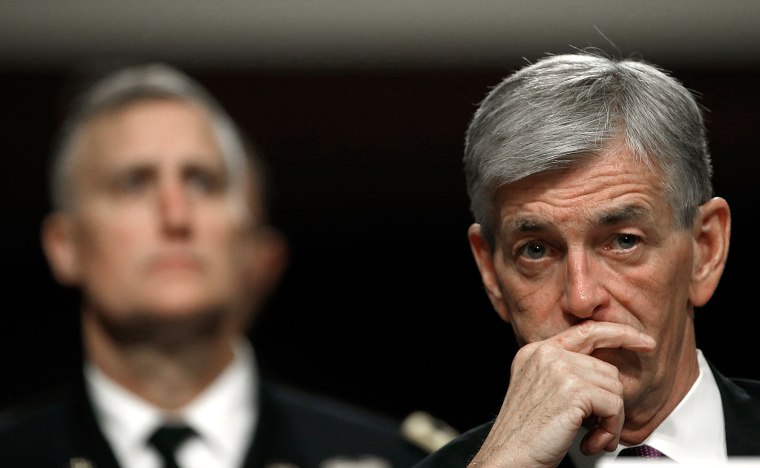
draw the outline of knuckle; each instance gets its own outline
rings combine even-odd
[[[610,397],[612,405],[620,411],[624,408],[624,401],[621,395],[617,394],[615,394]]]
[[[579,334],[583,337],[585,337],[591,334],[594,329],[593,323],[590,321],[586,321],[579,323],[576,325],[576,329]]]
[[[567,372],[569,367],[562,355],[556,347],[549,345],[545,345],[537,348],[536,352],[534,354],[534,361],[538,367],[549,373],[556,374],[562,374]]]
[[[578,393],[583,385],[582,381],[579,377],[574,374],[566,374],[561,381],[561,390],[567,394],[573,394]]]
[[[572,375],[570,372],[570,365],[566,361],[558,359],[552,359],[547,362],[547,366],[552,373],[559,374],[567,374],[568,376]]]
[[[535,344],[528,344],[518,349],[513,359],[513,366],[518,363],[526,362],[535,352],[536,347]]]
[[[619,380],[615,380],[613,383],[613,390],[616,395],[620,396],[623,394],[624,388],[623,383]]]

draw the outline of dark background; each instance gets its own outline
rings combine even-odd
[[[109,36],[106,28],[95,29],[112,42],[78,43],[53,37],[27,39],[20,7],[14,4],[17,21],[0,23],[0,101],[3,225],[5,319],[0,330],[0,409],[56,384],[76,370],[78,355],[76,295],[54,284],[39,247],[39,224],[48,207],[44,168],[52,137],[67,98],[83,70],[120,61],[167,60],[189,73],[216,96],[269,160],[275,184],[274,219],[290,240],[291,263],[283,283],[259,318],[251,334],[264,372],[285,381],[401,418],[413,410],[424,409],[462,431],[495,415],[505,392],[514,344],[509,327],[501,322],[488,303],[467,245],[466,230],[471,221],[460,164],[464,132],[472,113],[489,88],[528,59],[572,50],[572,46],[596,45],[613,55],[640,55],[667,68],[688,87],[700,93],[700,102],[707,107],[708,133],[714,160],[716,193],[728,199],[733,215],[732,245],[725,277],[711,303],[697,312],[698,346],[726,375],[760,378],[754,323],[756,178],[760,145],[760,55],[752,47],[759,42],[749,3],[736,2],[735,21],[716,13],[715,23],[698,23],[693,10],[653,12],[654,2],[645,9],[618,14],[605,30],[615,46],[594,30],[600,19],[584,21],[580,13],[534,25],[532,35],[515,38],[522,17],[511,18],[512,26],[486,41],[474,31],[476,40],[454,40],[444,31],[428,31],[427,42],[408,32],[408,47],[381,49],[378,44],[396,44],[398,34],[341,52],[303,36],[303,29],[294,27],[291,48],[268,49],[268,54],[219,46],[203,49],[195,39],[163,41],[159,31],[126,46]],[[733,31],[730,43],[717,41],[712,30]],[[535,21],[544,17],[526,10],[525,18]],[[680,22],[697,21],[682,32]],[[60,25],[53,32],[67,38]],[[593,2],[579,2],[593,10]],[[566,34],[556,31],[565,23]]]

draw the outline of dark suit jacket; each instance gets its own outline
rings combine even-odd
[[[259,420],[243,468],[261,468],[278,463],[287,463],[302,468],[317,468],[325,460],[337,457],[361,457],[374,456],[387,460],[395,468],[409,468],[426,454],[399,436],[399,424],[346,405],[262,380],[260,388]],[[118,468],[118,464],[96,420],[82,382],[78,382],[58,398],[40,408],[4,423],[0,429],[0,466],[11,468],[60,468],[71,466],[71,459],[83,458],[91,462],[95,468]]]
[[[724,413],[727,449],[728,456],[760,456],[760,382],[740,379],[731,380],[721,375],[716,369],[712,368],[721,396]],[[460,468],[465,467],[478,451],[490,431],[493,421],[468,431],[416,465],[415,468]],[[575,466],[567,455],[558,467],[565,468],[573,468]]]

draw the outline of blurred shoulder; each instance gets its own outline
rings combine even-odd
[[[276,405],[282,416],[288,416],[302,420],[328,421],[334,424],[353,428],[362,427],[368,430],[394,436],[398,435],[398,422],[390,417],[376,413],[368,409],[339,400],[335,398],[297,388],[285,384],[268,381],[262,384],[262,400],[270,404]]]
[[[72,421],[76,420],[68,394],[62,392],[34,399],[4,410],[0,416],[0,457],[6,461],[17,460],[22,461],[58,459],[68,445],[72,429]]]
[[[267,381],[261,385],[261,415],[258,432],[266,434],[268,446],[286,456],[297,452],[302,459],[301,465],[307,466],[311,463],[325,464],[323,460],[344,457],[361,457],[381,460],[394,467],[410,467],[428,454],[404,438],[401,432],[401,423],[391,417],[329,397],[278,383]]]
[[[414,466],[416,468],[459,468],[467,466],[483,444],[492,426],[493,422],[488,422],[465,432]]]

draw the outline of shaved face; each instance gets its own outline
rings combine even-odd
[[[140,100],[96,117],[82,128],[75,145],[75,159],[72,163],[73,209],[67,215],[74,268],[73,283],[83,288],[86,306],[112,320],[160,319],[226,311],[241,303],[246,287],[247,252],[253,223],[248,186],[233,183],[207,114],[195,105],[172,99]]]

